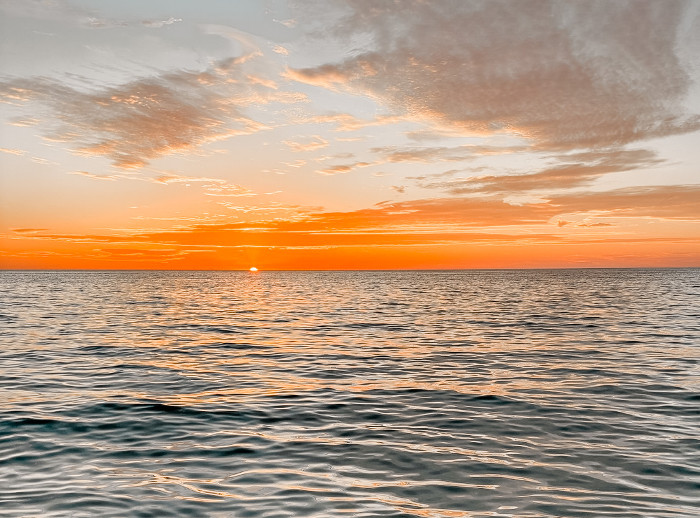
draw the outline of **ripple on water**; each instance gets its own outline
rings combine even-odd
[[[461,271],[457,272],[265,272],[255,275],[226,272],[3,272],[0,319],[6,332],[0,339],[0,390],[0,516],[357,516],[361,517],[598,516],[696,517],[700,512],[700,459],[698,371],[700,269],[672,270]]]

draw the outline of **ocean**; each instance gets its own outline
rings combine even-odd
[[[694,517],[700,516],[700,269],[574,269],[564,270],[396,271],[329,272],[9,271],[0,272],[0,516],[267,517]]]

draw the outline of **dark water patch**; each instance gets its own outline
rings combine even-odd
[[[259,344],[236,342],[214,342],[205,344],[199,347],[215,350],[217,349],[228,350],[239,350],[243,351],[254,350],[264,350],[272,348],[272,346],[263,344]],[[192,348],[191,351],[195,354],[199,353],[198,348]]]

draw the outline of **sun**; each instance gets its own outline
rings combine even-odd
[[[259,269],[255,267],[252,267],[248,270],[251,272],[257,272],[258,270]]]

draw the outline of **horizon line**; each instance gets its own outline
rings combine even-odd
[[[260,269],[251,272],[248,268],[242,269],[185,269],[127,268],[122,269],[116,268],[83,268],[43,269],[21,268],[0,268],[0,272],[240,272],[254,274],[268,272],[414,272],[423,271],[427,272],[434,271],[494,271],[561,270],[655,270],[700,269],[700,265],[694,266],[586,266],[564,267],[504,267],[482,268],[404,268],[388,269],[384,268],[378,269]]]

